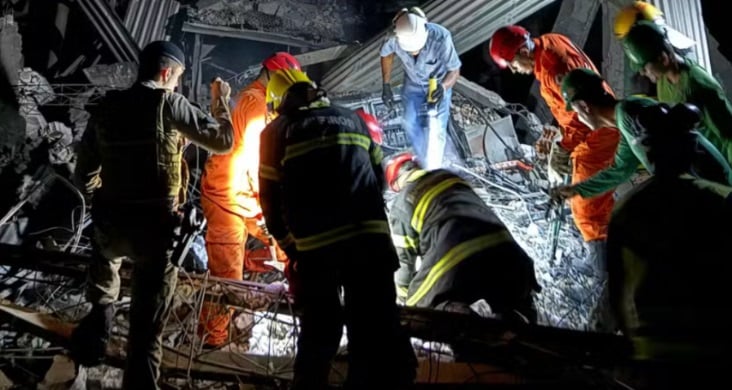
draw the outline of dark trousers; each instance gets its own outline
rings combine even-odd
[[[293,389],[319,390],[327,387],[331,361],[337,352],[344,324],[347,328],[348,344],[348,369],[346,387],[350,389],[372,389],[377,385],[383,389],[403,389],[413,382],[416,374],[416,359],[410,343],[399,323],[393,274],[396,262],[396,254],[388,236],[356,238],[320,249],[297,254],[295,259],[297,271],[295,276],[298,282],[295,294],[296,303],[301,310],[298,350],[295,361]],[[341,302],[341,288],[343,293],[343,302]]]
[[[127,343],[126,367],[123,380],[123,389],[158,389],[157,381],[159,377],[162,354],[161,332],[169,309],[177,280],[177,268],[171,262],[173,238],[174,218],[166,215],[150,220],[129,218],[134,214],[129,214],[125,217],[105,217],[94,216],[95,230],[95,251],[94,260],[89,269],[87,299],[94,304],[110,304],[118,299],[120,288],[119,270],[124,257],[129,257],[134,263],[129,320],[130,326]]]

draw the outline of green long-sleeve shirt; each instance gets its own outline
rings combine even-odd
[[[579,195],[585,198],[596,196],[611,190],[630,179],[640,165],[650,172],[654,171],[648,159],[645,147],[641,145],[638,138],[643,133],[636,121],[637,114],[645,107],[659,104],[654,99],[640,97],[630,97],[616,104],[616,124],[621,133],[621,138],[616,153],[613,165],[581,183],[577,184],[575,188]],[[698,140],[700,148],[705,150],[706,154],[716,161],[725,175],[728,183],[732,184],[732,170],[726,160],[714,146],[703,136],[699,135]]]
[[[732,105],[726,96],[722,87],[712,75],[699,65],[691,60],[686,59],[678,82],[674,84],[664,77],[659,78],[657,85],[658,101],[672,105],[679,103],[690,103],[696,105],[703,113],[702,125],[699,130],[722,154],[730,165],[732,162]]]

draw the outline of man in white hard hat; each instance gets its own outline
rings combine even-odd
[[[423,11],[415,6],[409,9],[403,8],[393,19],[394,34],[386,40],[380,50],[383,81],[382,100],[387,107],[393,106],[394,102],[391,86],[391,74],[394,56],[398,56],[404,69],[405,77],[401,92],[401,96],[404,107],[403,125],[418,160],[423,162],[429,168],[442,168],[443,158],[447,142],[447,126],[450,108],[452,88],[458,79],[461,62],[455,49],[450,32],[445,28],[437,24],[428,22]],[[436,126],[428,126],[426,112],[430,78],[435,78],[437,82],[432,97],[437,121]],[[428,139],[439,139],[439,145],[430,147],[436,151],[437,158],[427,159]],[[439,132],[439,136],[428,134],[429,127]]]

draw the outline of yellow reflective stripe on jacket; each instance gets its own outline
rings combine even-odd
[[[330,147],[337,145],[353,145],[363,147],[368,153],[371,140],[368,136],[356,133],[340,133],[338,134],[314,139],[287,146],[285,149],[285,154],[282,160],[282,163],[290,159],[304,155],[317,149]]]
[[[392,234],[391,236],[394,246],[399,248],[412,249],[417,249],[417,243],[416,239],[407,236]]]
[[[347,225],[313,236],[302,238],[295,238],[295,243],[297,250],[303,251],[314,250],[341,241],[352,238],[358,235],[368,233],[379,234],[377,233],[389,234],[390,230],[387,222],[380,220],[373,220],[371,221],[364,221],[360,223]]]
[[[273,167],[268,166],[260,164],[259,172],[259,176],[268,180],[276,182],[280,180],[280,176],[278,170]]]
[[[378,165],[382,162],[383,158],[383,150],[377,145],[375,143],[371,152],[371,160],[372,164],[377,165]]]
[[[412,306],[419,302],[432,288],[442,276],[464,260],[478,252],[501,243],[510,241],[512,237],[506,230],[478,237],[462,243],[449,250],[430,270],[427,276],[413,295],[409,297],[406,303],[408,306]]]
[[[450,187],[456,184],[463,183],[463,180],[459,178],[451,178],[440,183],[426,192],[418,201],[412,216],[411,223],[412,228],[418,233],[421,233],[426,213],[435,197],[436,197]]]

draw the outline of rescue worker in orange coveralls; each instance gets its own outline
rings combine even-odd
[[[593,131],[579,121],[575,113],[567,111],[561,92],[561,83],[564,76],[571,70],[577,68],[588,68],[596,71],[596,67],[585,53],[563,35],[551,33],[532,38],[527,30],[520,26],[513,25],[500,28],[493,35],[489,46],[490,55],[500,68],[509,68],[513,73],[534,74],[540,85],[540,92],[550,109],[562,132],[562,139],[557,142],[551,140],[550,146],[540,140],[537,144],[537,151],[543,153],[549,152],[549,167],[557,173],[563,175],[570,175],[572,183],[581,182],[608,167],[612,164],[620,135],[616,128],[604,128]],[[589,254],[585,263],[576,265],[587,273],[602,275],[605,243],[610,215],[614,202],[613,193],[609,192],[593,198],[583,199],[576,197],[571,200],[571,208],[574,221],[584,239]]]
[[[257,259],[245,250],[248,234],[267,244],[276,246],[277,261],[286,262],[287,258],[263,228],[262,214],[258,196],[258,182],[260,135],[265,126],[266,108],[265,93],[271,72],[283,69],[300,69],[300,65],[296,58],[285,52],[277,52],[264,60],[258,78],[240,91],[232,115],[234,134],[234,144],[230,153],[210,156],[206,163],[201,185],[201,203],[207,222],[206,245],[211,276],[241,280],[245,269],[252,272],[266,272],[273,269],[262,261],[270,257],[266,255]],[[201,314],[199,331],[206,336],[205,344],[218,347],[227,341],[230,314],[222,305],[204,304]]]

